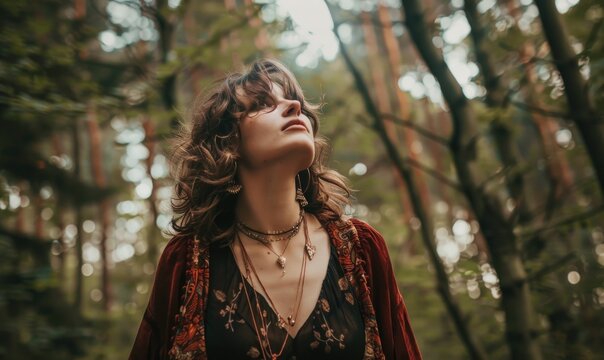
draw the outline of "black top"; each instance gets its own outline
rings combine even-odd
[[[255,306],[255,294],[263,311],[268,328],[270,342],[273,352],[278,353],[286,335],[288,339],[280,359],[362,359],[365,347],[364,325],[358,302],[339,262],[335,248],[332,243],[327,272],[322,284],[319,297],[313,311],[293,339],[284,329],[277,327],[277,316],[265,298],[254,290],[247,281],[243,281],[230,248],[212,246],[210,250],[210,291],[207,304],[207,312],[205,317],[207,354],[209,359],[262,359],[262,354],[243,287],[246,286],[252,305]],[[258,322],[258,313],[253,312]]]

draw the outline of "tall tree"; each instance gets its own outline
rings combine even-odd
[[[378,20],[380,25],[383,42],[387,56],[390,84],[390,88],[394,93],[396,107],[398,116],[402,119],[410,120],[410,104],[407,96],[398,85],[398,81],[401,77],[400,69],[402,61],[401,52],[395,35],[393,29],[393,24],[389,8],[381,1],[377,7]],[[403,138],[406,151],[406,156],[413,162],[419,161],[419,157],[420,151],[424,148],[422,142],[417,138],[412,130],[406,127],[402,127]],[[414,168],[413,170],[423,206],[426,208],[430,201],[430,195],[428,183],[424,174],[418,169]]]
[[[535,4],[538,8],[544,34],[551,50],[551,55],[564,83],[565,90],[564,92],[567,100],[569,111],[581,135],[591,159],[598,180],[601,193],[604,193],[604,119],[603,115],[598,115],[590,97],[587,83],[581,73],[577,55],[572,46],[564,23],[556,8],[555,0],[536,0]]]
[[[389,100],[390,96],[386,82],[384,80],[384,75],[381,70],[383,67],[379,56],[380,52],[378,45],[370,12],[361,12],[362,27],[364,35],[365,45],[368,50],[368,63],[371,76],[373,93],[375,101],[375,105],[381,113],[393,113]],[[415,184],[407,184],[399,171],[393,167],[394,178],[397,189],[397,193],[401,198],[404,220],[404,224],[410,224],[411,219],[414,215],[413,208],[407,195],[405,189],[415,190]],[[385,122],[384,128],[388,137],[389,141],[393,142],[394,146],[398,147],[399,143],[397,130],[395,125],[391,122]],[[409,143],[404,143],[407,152],[409,152]],[[410,236],[408,241],[412,240]]]
[[[84,263],[83,256],[83,243],[84,239],[83,234],[83,205],[79,202],[75,201],[74,204],[75,220],[74,218],[76,229],[75,236],[75,245],[76,265],[74,269],[74,306],[78,311],[82,311],[83,281],[83,276],[82,271]],[[74,119],[71,129],[72,145],[72,157],[74,165],[74,171],[73,172],[75,179],[81,180],[82,178],[81,163],[82,165],[81,156],[80,123],[79,119]]]
[[[99,216],[100,240],[99,249],[101,256],[101,289],[103,297],[103,310],[108,311],[110,307],[112,298],[109,273],[109,267],[107,255],[108,251],[107,242],[109,234],[110,216],[111,203],[110,198],[106,197],[101,200],[98,208]],[[106,190],[108,185],[103,164],[102,144],[101,131],[98,124],[97,114],[94,105],[89,105],[86,121],[90,142],[90,160],[92,173],[95,185],[100,189]]]
[[[151,214],[153,220],[149,227],[148,238],[148,245],[155,244],[157,241],[158,229],[155,222],[159,214],[157,207],[157,188],[158,184],[153,175],[152,169],[156,155],[156,136],[155,125],[149,116],[143,122],[143,127],[145,134],[144,144],[148,151],[148,155],[146,159],[146,165],[147,175],[151,182],[151,188],[148,200],[149,207]],[[157,257],[157,246],[153,245],[149,247],[149,259],[154,262]]]
[[[512,229],[509,219],[504,216],[497,202],[477,186],[473,168],[473,163],[476,158],[476,145],[478,134],[475,114],[457,81],[453,76],[441,53],[437,50],[432,41],[431,31],[426,25],[424,18],[424,11],[419,1],[413,0],[402,0],[406,26],[414,43],[425,63],[440,85],[441,91],[450,111],[453,130],[449,145],[453,161],[462,190],[479,223],[488,245],[494,267],[500,280],[502,295],[502,307],[505,312],[507,341],[513,358],[541,360],[541,350],[536,339],[537,329],[536,317],[531,300],[531,295],[525,267],[519,247],[518,240]]]
[[[509,102],[506,98],[506,88],[501,76],[497,75],[494,64],[486,46],[487,29],[483,26],[477,9],[475,0],[464,0],[464,7],[465,14],[471,29],[470,33],[473,41],[475,57],[480,68],[486,90],[486,105],[494,111],[495,116],[489,121],[490,131],[501,162],[506,169],[516,169],[519,163],[517,152],[510,127],[504,114]],[[521,172],[516,171],[506,178],[506,184],[509,192],[516,205],[519,218],[524,219],[530,218],[530,211],[527,197],[524,192],[524,180]]]
[[[472,359],[486,359],[486,353],[470,330],[459,305],[455,298],[451,293],[447,274],[444,266],[438,254],[430,232],[433,226],[422,203],[419,191],[415,181],[413,171],[409,164],[400,154],[394,135],[393,123],[384,119],[379,109],[389,107],[384,102],[388,95],[377,93],[378,103],[374,102],[370,95],[369,88],[353,61],[339,35],[335,32],[339,42],[341,53],[348,68],[353,76],[356,87],[362,97],[365,109],[372,119],[372,127],[382,141],[393,165],[406,185],[406,191],[413,211],[420,223],[419,230],[421,238],[431,263],[434,267],[438,292],[454,322],[455,327],[458,332]],[[371,28],[365,28],[366,38],[373,35]],[[386,88],[379,79],[376,88]],[[367,40],[370,49],[374,46],[371,40]],[[381,79],[380,74],[373,73],[374,78]],[[378,68],[374,64],[371,68]],[[365,27],[369,24],[365,23]]]
[[[551,218],[556,207],[556,202],[560,203],[564,195],[572,192],[573,175],[567,159],[561,151],[559,146],[555,141],[556,132],[560,130],[556,121],[552,117],[530,109],[542,109],[546,108],[540,95],[544,92],[544,85],[539,83],[534,61],[535,57],[541,56],[543,45],[537,52],[532,41],[528,40],[523,41],[518,50],[518,56],[523,66],[523,74],[526,85],[521,93],[529,107],[529,111],[530,117],[538,131],[538,138],[545,160],[545,166],[550,188],[543,217],[546,221]],[[521,8],[516,0],[504,0],[508,12],[514,20],[516,29],[520,31],[520,23],[523,15]],[[539,215],[537,210],[534,216]]]

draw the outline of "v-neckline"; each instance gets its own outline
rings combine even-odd
[[[289,338],[294,341],[300,333],[308,324],[319,305],[322,293],[324,295],[324,289],[326,281],[327,281],[330,264],[332,260],[332,247],[331,238],[329,238],[329,256],[318,296],[311,311],[295,335],[291,335],[287,328],[285,330]],[[256,290],[249,282],[237,264],[236,259],[231,247],[229,247],[227,252],[230,259],[235,267],[237,274],[242,280],[244,282],[243,286],[250,288],[261,300],[270,311],[275,319],[279,319],[277,312],[271,305],[267,298],[261,293]],[[251,323],[248,318],[248,323]]]

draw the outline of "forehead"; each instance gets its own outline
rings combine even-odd
[[[241,86],[238,86],[235,91],[237,99],[240,102],[246,107],[251,106],[253,103],[258,101],[259,94],[249,93]],[[283,87],[279,84],[275,82],[270,82],[270,89],[271,89],[270,93],[264,93],[264,97],[268,97],[273,96],[275,100],[277,99],[281,99],[285,97]]]
[[[274,82],[272,82],[271,85],[271,91],[273,94],[274,95],[279,98],[283,98],[284,96],[284,92],[282,86]]]

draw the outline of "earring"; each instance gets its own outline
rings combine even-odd
[[[301,187],[301,181],[299,175],[297,175],[298,183],[298,184],[296,187],[296,196],[295,200],[299,202],[301,207],[306,207],[308,204],[308,202],[303,193]]]
[[[237,194],[241,191],[243,186],[235,181],[234,179],[235,175],[233,177],[233,180],[230,180],[227,184],[226,191],[233,195]],[[237,173],[237,162],[235,162],[235,174]]]
[[[243,186],[242,185],[235,182],[235,181],[232,180],[228,182],[227,185],[226,191],[233,195],[238,194],[241,190]]]

